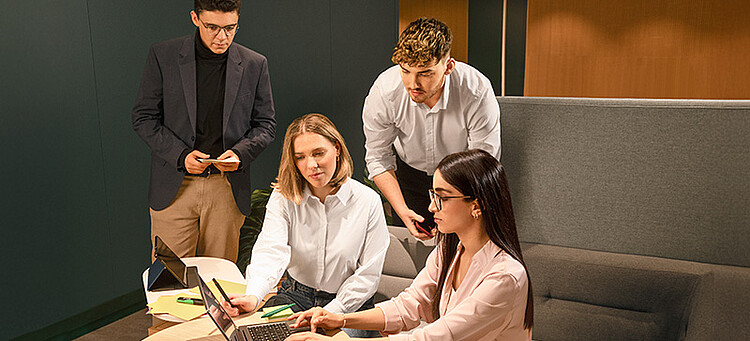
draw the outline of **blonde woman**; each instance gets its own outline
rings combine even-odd
[[[258,304],[277,284],[286,270],[288,274],[277,294],[266,301],[265,306],[294,303],[293,311],[303,311],[317,306],[336,313],[348,313],[373,307],[372,297],[378,285],[389,240],[383,209],[379,195],[370,188],[351,178],[353,163],[343,138],[331,121],[321,114],[311,113],[295,119],[286,131],[277,181],[268,202],[262,230],[253,248],[251,260],[246,272],[247,287],[245,295],[233,297],[230,302],[238,308],[227,307],[231,315],[258,310]]]

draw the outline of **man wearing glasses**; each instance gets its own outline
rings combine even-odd
[[[197,29],[195,34],[151,45],[136,102],[132,112],[133,128],[151,149],[151,175],[149,193],[151,224],[151,241],[157,234],[180,256],[214,256],[236,261],[238,254],[239,230],[250,210],[250,164],[274,138],[276,126],[267,62],[264,56],[233,42],[238,27],[240,0],[195,0],[190,16]]]

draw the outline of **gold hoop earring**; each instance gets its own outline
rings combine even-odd
[[[479,217],[479,214],[476,212],[472,212],[472,216],[476,221]]]

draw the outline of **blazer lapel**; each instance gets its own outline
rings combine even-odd
[[[233,108],[241,80],[244,67],[240,58],[238,49],[233,43],[229,49],[226,72],[226,77],[225,94],[223,110],[223,132],[226,132],[227,126],[229,121],[229,117]]]
[[[196,36],[192,34],[192,38],[185,39],[179,51],[179,68],[182,81],[183,91],[190,121],[193,133],[196,131],[196,114],[197,110],[196,79],[195,40]]]

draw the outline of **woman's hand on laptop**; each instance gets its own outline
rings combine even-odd
[[[222,299],[222,305],[229,315],[233,317],[246,312],[253,312],[256,310],[258,303],[258,299],[254,295],[250,295],[228,294],[232,304],[236,307],[229,306],[231,305]]]
[[[335,314],[327,311],[319,307],[315,307],[306,311],[296,313],[289,317],[289,319],[296,319],[296,323],[291,327],[296,328],[304,327],[310,325],[312,333],[315,333],[317,327],[321,327],[325,329],[334,329],[341,328],[344,322],[342,314]]]

